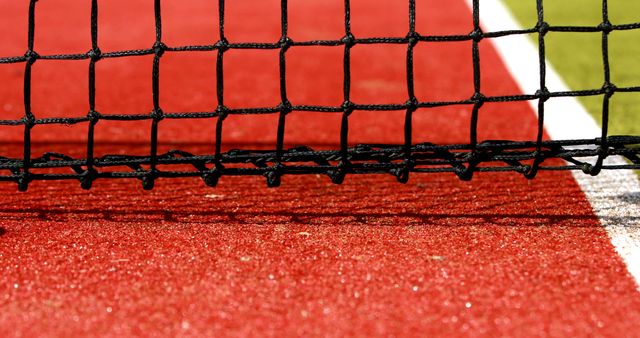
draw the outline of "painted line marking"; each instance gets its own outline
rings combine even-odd
[[[595,214],[605,228],[616,250],[623,260],[640,291],[640,182],[636,174],[629,170],[619,171],[604,170],[599,176],[592,177],[579,171],[571,171],[574,177],[589,201]],[[601,129],[575,97],[549,100],[545,105],[545,129],[552,138],[558,140],[595,138],[601,134]],[[497,38],[492,41],[506,66],[524,93],[535,93],[539,87],[539,73],[531,71],[530,65],[538,66],[538,52],[534,43],[525,35],[517,35],[506,38]],[[522,28],[501,0],[482,0],[480,13],[481,23],[486,31],[517,30]],[[552,66],[547,61],[547,74],[546,79],[547,87],[555,91],[569,91],[569,88]],[[604,164],[624,164],[624,160],[618,157],[609,157]],[[537,101],[529,101],[533,111],[537,112]],[[465,0],[471,9],[473,0]]]

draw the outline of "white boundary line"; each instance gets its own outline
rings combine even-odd
[[[616,250],[626,264],[628,270],[640,288],[640,182],[633,171],[611,171],[603,170],[599,176],[592,177],[580,171],[574,171],[573,176],[586,195],[595,213],[605,228]],[[548,100],[545,106],[545,129],[553,139],[583,139],[599,137],[601,129],[576,98]],[[538,72],[530,72],[531,67],[538,68],[538,50],[527,35],[517,35],[492,40],[508,69],[525,94],[535,93],[540,85]],[[480,15],[483,28],[487,31],[522,29],[501,0],[480,0],[481,6]],[[553,68],[547,64],[546,86],[553,91],[569,91],[568,87]],[[622,159],[610,157],[606,160],[606,164],[624,163]],[[537,101],[530,101],[533,111],[537,111]],[[471,9],[473,0],[465,0]]]

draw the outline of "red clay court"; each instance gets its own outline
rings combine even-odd
[[[411,174],[408,184],[399,184],[393,175],[347,175],[342,185],[333,184],[327,175],[283,175],[280,188],[267,188],[262,176],[222,176],[216,188],[207,187],[200,178],[158,178],[152,191],[143,190],[139,179],[96,179],[89,191],[73,180],[33,180],[25,192],[18,192],[16,182],[1,182],[0,231],[0,336],[61,336],[640,336],[640,297],[638,285],[578,182],[570,171],[541,171],[533,181],[516,172],[478,172],[471,181],[460,181],[454,173]],[[104,58],[95,63],[95,110],[103,115],[146,114],[154,110],[154,91],[164,114],[214,111],[221,103],[216,81],[218,51],[167,51],[160,60],[159,88],[153,89],[154,54]],[[87,94],[89,59],[59,60],[44,57],[31,64],[30,108],[35,117],[52,123],[35,125],[30,131],[32,158],[51,152],[86,159],[89,123],[57,124],[55,119],[87,116],[91,104]],[[216,119],[165,118],[157,124],[157,155],[177,148],[199,156],[232,149],[276,149],[280,114],[229,114],[224,123],[220,145],[216,144]],[[417,43],[413,49],[414,91],[420,101],[467,101],[475,92],[472,41]],[[358,44],[351,49],[351,102],[378,105],[407,102],[407,44]],[[287,52],[287,97],[293,105],[342,106],[344,46],[293,46]],[[229,49],[224,56],[224,105],[231,108],[277,107],[281,102],[279,49]],[[90,0],[42,0],[35,4],[34,50],[41,56],[83,54],[92,49]],[[102,53],[149,49],[156,39],[153,0],[99,0],[97,43]],[[219,7],[213,0],[166,1],[162,1],[162,42],[169,47],[209,45],[219,41]],[[282,34],[280,0],[225,1],[224,34],[230,43],[277,42]],[[345,36],[344,1],[289,0],[287,34],[293,41],[338,40]],[[478,140],[536,140],[539,132],[536,112],[527,101],[485,102],[478,115]],[[418,108],[412,115],[411,143],[468,144],[473,104]],[[355,38],[405,37],[410,26],[407,1],[351,1],[351,29]],[[309,146],[317,150],[340,148],[342,112],[295,111],[287,115],[282,147]],[[95,124],[93,156],[112,154],[148,155],[153,123],[150,119],[111,120],[107,118]],[[468,35],[475,27],[471,9],[465,0],[418,0],[414,29],[424,35]],[[348,144],[405,144],[405,110],[355,110],[349,117]],[[23,56],[28,49],[29,1],[6,1],[0,4],[0,56]],[[482,92],[492,96],[525,94],[490,38],[479,42]],[[3,121],[25,117],[24,86],[25,62],[0,63],[0,112]],[[24,125],[0,125],[0,157],[24,158]],[[52,168],[51,173],[66,172],[67,168]]]

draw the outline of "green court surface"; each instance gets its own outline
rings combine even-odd
[[[547,57],[572,90],[595,89],[600,88],[604,82],[603,64],[601,56],[602,36],[601,32],[579,33],[551,33],[546,36],[546,49]],[[640,85],[640,64],[637,57],[640,53],[640,31],[613,31],[609,37],[609,44],[612,82],[619,87],[636,86]],[[602,0],[546,0],[544,4],[545,21],[553,26],[575,25],[596,26],[603,21],[602,10]],[[610,135],[635,135],[640,133],[640,114],[637,109],[640,104],[640,95],[636,93],[616,93],[613,97],[611,106]],[[608,0],[609,19],[612,24],[624,24],[638,21],[640,14],[640,1],[630,0]],[[529,28],[536,26],[537,19],[536,1],[504,0],[522,26]],[[579,98],[581,102],[596,119],[601,122],[602,96],[588,96]],[[531,35],[531,38],[537,40],[537,35]]]

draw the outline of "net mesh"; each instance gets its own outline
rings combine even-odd
[[[391,174],[401,182],[407,182],[410,173],[452,172],[464,180],[470,180],[476,171],[516,172],[533,179],[540,170],[580,170],[595,176],[604,169],[640,169],[640,136],[608,136],[610,99],[616,92],[640,92],[640,87],[617,87],[611,82],[608,37],[616,31],[640,29],[640,23],[617,25],[608,21],[607,0],[603,0],[602,23],[594,27],[549,25],[545,20],[542,0],[537,0],[538,21],[535,27],[519,30],[485,32],[481,29],[479,0],[473,0],[473,31],[464,35],[421,35],[416,29],[416,0],[407,0],[408,30],[405,37],[356,38],[352,32],[350,0],[344,0],[344,37],[336,40],[293,41],[288,34],[288,0],[281,0],[281,37],[276,43],[234,43],[225,37],[225,0],[218,0],[219,20],[219,40],[212,45],[167,46],[162,39],[162,13],[160,0],[154,0],[155,41],[149,49],[102,52],[98,44],[98,0],[91,1],[91,50],[84,54],[39,55],[34,48],[36,0],[29,2],[28,51],[22,56],[0,58],[0,64],[21,63],[25,64],[24,81],[24,115],[22,119],[0,120],[0,126],[24,126],[23,158],[0,157],[0,180],[18,183],[19,190],[26,190],[30,182],[37,180],[67,179],[80,181],[83,188],[89,189],[97,178],[138,178],[145,189],[153,188],[155,179],[162,177],[201,177],[207,185],[215,186],[221,176],[263,175],[269,186],[278,186],[284,174],[325,174],[335,183],[341,183],[348,174]],[[517,34],[538,34],[540,87],[537,92],[520,95],[498,96],[485,95],[482,90],[479,43],[484,40]],[[473,96],[467,99],[456,101],[420,101],[414,93],[414,46],[426,42],[443,42],[470,41],[473,69]],[[192,51],[212,51],[217,53],[216,72],[217,107],[214,111],[165,113],[160,106],[159,72],[162,58],[166,52],[188,53]],[[599,89],[559,92],[549,91],[546,86],[545,35],[550,32],[601,32],[604,85]],[[407,101],[393,104],[376,104],[356,103],[351,100],[351,49],[360,44],[406,44]],[[343,46],[343,103],[339,106],[295,105],[287,97],[287,51],[298,46]],[[89,60],[89,111],[85,116],[64,118],[38,118],[31,110],[32,66],[41,59],[70,60]],[[153,94],[153,109],[150,113],[103,115],[96,111],[96,88],[95,65],[102,59],[153,54],[152,90]],[[234,49],[262,49],[279,50],[279,74],[280,102],[277,106],[261,108],[231,108],[225,105],[223,64],[225,53]],[[602,96],[602,136],[594,139],[551,141],[544,139],[545,102],[554,97]],[[529,141],[479,141],[478,136],[478,116],[485,102],[537,101],[539,121],[536,138]],[[418,109],[448,106],[465,105],[472,107],[468,144],[412,143],[412,114]],[[305,111],[341,114],[340,142],[334,148],[320,151],[304,145],[287,150],[284,140],[287,115]],[[137,121],[149,120],[152,126],[149,144],[149,154],[145,156],[121,155],[94,156],[94,133],[101,120]],[[264,150],[239,149],[228,151],[222,150],[224,121],[229,115],[278,114],[277,140],[274,149]],[[158,153],[158,126],[166,119],[204,119],[216,124],[215,139],[209,155],[196,155],[180,150]],[[404,144],[362,144],[351,147],[348,142],[350,114],[359,111],[404,111]],[[88,133],[85,158],[74,158],[64,154],[49,152],[39,156],[32,156],[31,129],[40,124],[73,124],[88,123]],[[628,161],[615,164],[606,163],[605,158],[615,155],[625,157]],[[54,168],[70,168],[68,173],[39,171]],[[184,165],[189,169],[173,170],[171,165]]]

